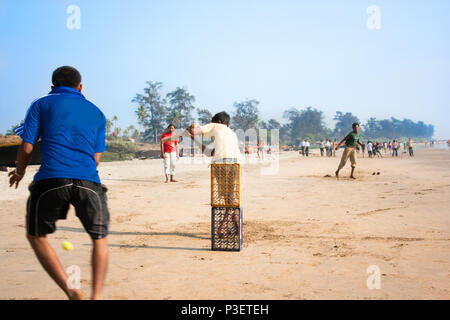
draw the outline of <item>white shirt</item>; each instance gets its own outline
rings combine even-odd
[[[239,160],[241,157],[239,148],[238,139],[236,133],[227,126],[223,124],[213,123],[208,124],[200,127],[202,132],[202,136],[206,138],[212,138],[214,141],[214,146],[215,150],[214,152],[213,161],[219,160],[221,159],[230,158]]]
[[[367,151],[372,151],[372,143],[368,143],[367,146]]]
[[[308,140],[305,144],[306,147],[310,147],[310,144]]]

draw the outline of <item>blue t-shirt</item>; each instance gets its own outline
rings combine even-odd
[[[42,165],[34,177],[34,181],[56,178],[62,178],[86,180],[100,183],[94,155],[96,153],[100,153],[106,150],[105,134],[106,128],[106,118],[99,108],[89,101],[77,90],[69,87],[60,86],[54,88],[48,95],[33,102],[27,112],[20,135],[23,140],[34,145],[41,137],[41,143]]]

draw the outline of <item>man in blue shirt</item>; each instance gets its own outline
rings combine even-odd
[[[23,141],[18,153],[15,170],[10,173],[10,187],[15,184],[16,188],[23,177],[35,144],[41,139],[42,164],[29,188],[31,194],[28,199],[26,221],[27,237],[39,261],[47,272],[64,291],[70,299],[83,299],[83,293],[77,288],[73,288],[68,282],[68,278],[55,252],[46,239],[46,235],[55,232],[57,220],[66,218],[70,203],[75,207],[76,214],[93,241],[93,299],[100,299],[108,262],[107,236],[110,216],[107,206],[106,187],[101,184],[97,169],[102,152],[106,150],[105,136],[106,126],[106,118],[102,112],[82,95],[81,75],[75,68],[65,66],[54,70],[52,77],[52,90],[48,95],[34,101],[28,110],[23,125],[19,133]]]

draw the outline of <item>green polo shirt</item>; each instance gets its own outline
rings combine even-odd
[[[349,133],[345,142],[345,145],[348,147],[355,148],[358,140],[360,139],[360,134],[352,131],[353,132]]]

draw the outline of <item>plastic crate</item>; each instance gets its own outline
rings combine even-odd
[[[216,163],[218,164],[211,164],[211,206],[221,208],[239,208],[241,203],[241,168],[239,163],[227,163],[223,164]]]
[[[243,221],[242,208],[221,208],[213,207],[211,218],[212,219],[211,228],[212,250],[217,251],[239,251],[242,249],[243,237]],[[239,225],[237,226],[233,215],[238,215]]]

